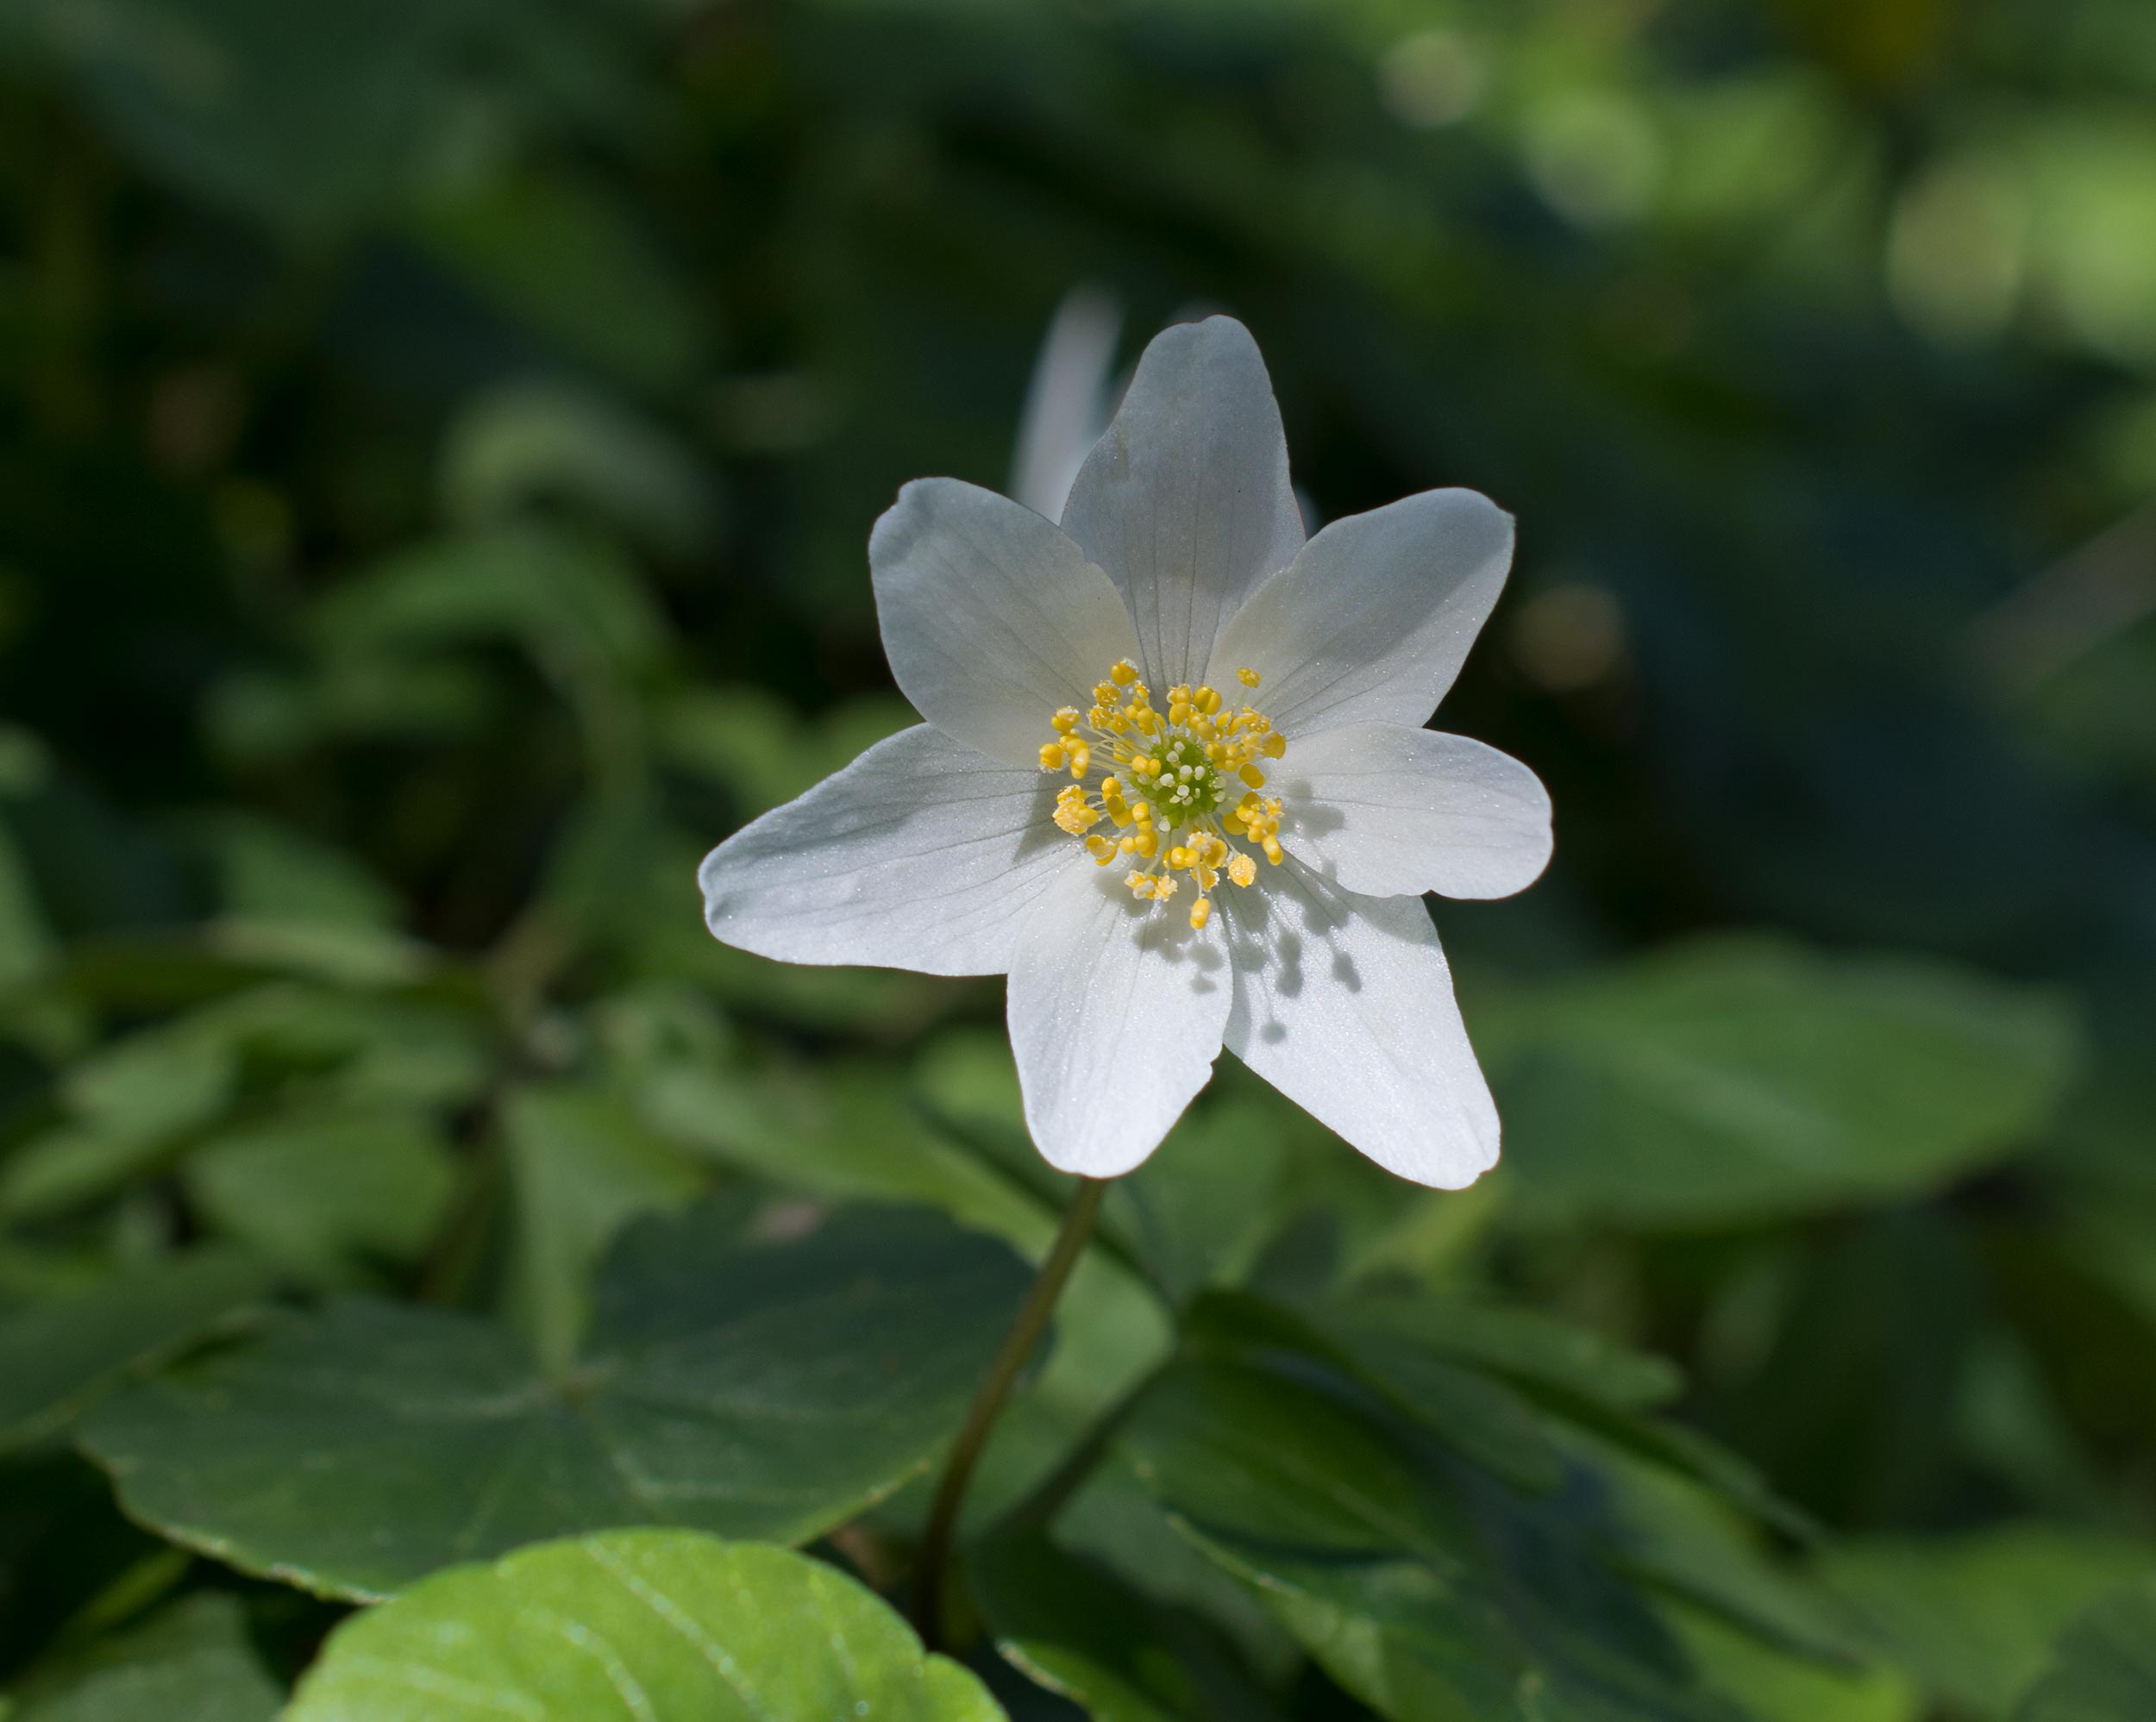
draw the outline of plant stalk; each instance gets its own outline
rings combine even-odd
[[[941,1645],[941,1603],[949,1561],[966,1489],[1010,1391],[1039,1341],[1062,1288],[1084,1249],[1110,1180],[1081,1178],[1050,1251],[977,1391],[942,1474],[918,1556],[915,1575],[914,1612],[916,1628],[928,1650],[934,1651]]]

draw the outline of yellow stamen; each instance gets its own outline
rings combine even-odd
[[[1265,715],[1245,704],[1231,709],[1213,686],[1176,684],[1156,708],[1135,663],[1125,659],[1094,688],[1091,710],[1064,706],[1049,715],[1052,737],[1038,751],[1043,770],[1069,774],[1052,811],[1057,828],[1083,841],[1089,857],[1104,868],[1122,856],[1138,863],[1124,874],[1125,886],[1141,901],[1156,905],[1175,897],[1186,875],[1194,888],[1189,924],[1201,931],[1210,924],[1213,892],[1224,878],[1246,889],[1257,877],[1257,851],[1275,866],[1285,860],[1277,836],[1283,806],[1278,798],[1261,795],[1267,781],[1260,761],[1283,756],[1285,743]],[[1234,673],[1244,690],[1259,686],[1257,672],[1245,667]],[[1097,753],[1104,770],[1096,787],[1087,786]]]

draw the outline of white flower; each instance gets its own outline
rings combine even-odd
[[[709,928],[725,942],[791,962],[874,964],[950,975],[1008,973],[1007,1018],[1032,1137],[1052,1165],[1098,1178],[1122,1174],[1146,1158],[1203,1084],[1222,1046],[1373,1160],[1416,1182],[1458,1188],[1495,1163],[1500,1130],[1421,893],[1501,898],[1532,883],[1551,853],[1549,799],[1526,767],[1479,742],[1420,728],[1450,686],[1500,591],[1511,559],[1511,517],[1475,492],[1435,490],[1331,524],[1305,542],[1276,404],[1257,346],[1239,322],[1218,317],[1169,329],[1149,346],[1116,418],[1083,464],[1058,525],[1000,496],[950,479],[912,482],[873,530],[868,554],[887,654],[899,686],[924,719],[718,847],[700,869]]]

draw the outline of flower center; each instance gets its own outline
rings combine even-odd
[[[1095,704],[1085,713],[1065,706],[1050,718],[1056,739],[1040,748],[1041,769],[1074,779],[1058,795],[1055,821],[1063,831],[1080,838],[1100,867],[1125,857],[1133,863],[1125,880],[1138,899],[1163,903],[1178,891],[1181,874],[1196,888],[1189,924],[1202,930],[1211,916],[1210,895],[1223,873],[1237,887],[1247,887],[1257,876],[1255,852],[1275,866],[1283,857],[1277,834],[1282,804],[1263,794],[1266,766],[1285,755],[1285,738],[1248,702],[1231,712],[1218,691],[1208,686],[1170,688],[1163,713],[1127,659],[1094,689]],[[1259,686],[1258,672],[1244,667],[1236,675],[1245,690]],[[1118,836],[1094,830],[1105,821],[1113,825]]]

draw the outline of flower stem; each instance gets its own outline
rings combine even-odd
[[[968,1484],[1011,1389],[1037,1343],[1063,1287],[1084,1249],[1110,1180],[1081,1179],[1056,1239],[979,1388],[952,1449],[940,1481],[917,1562],[914,1603],[915,1625],[925,1646],[931,1651],[940,1648],[942,1596],[950,1554]]]

